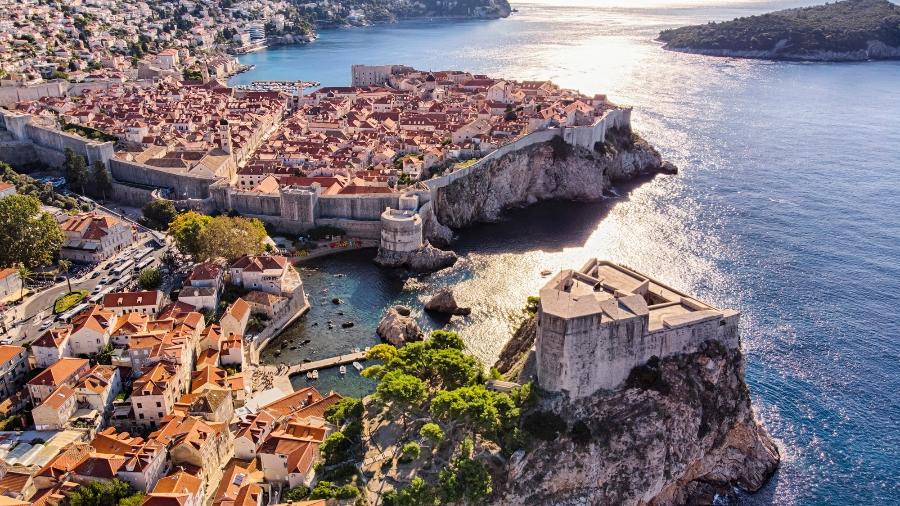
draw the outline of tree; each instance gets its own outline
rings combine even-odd
[[[139,285],[146,290],[152,290],[158,288],[161,283],[161,275],[158,269],[151,267],[147,267],[140,271],[138,278]]]
[[[33,274],[27,267],[20,265],[17,269],[21,281],[20,294],[20,299],[24,298],[24,292],[26,281],[31,279]]]
[[[289,502],[299,501],[307,498],[311,491],[309,487],[303,485],[299,485],[296,487],[292,488],[284,493],[282,499]]]
[[[58,264],[60,271],[63,271],[66,278],[68,288],[68,292],[72,292],[72,289],[69,274],[69,270],[72,264],[69,260],[61,259]]]
[[[245,255],[257,255],[265,252],[264,240],[268,235],[261,221],[257,220],[238,217],[220,216],[211,219],[201,232],[199,237],[200,245],[200,259],[209,260],[222,257],[228,260],[233,261]]]
[[[169,225],[169,232],[174,239],[178,248],[181,252],[197,259],[200,255],[201,249],[201,244],[200,235],[212,219],[211,217],[193,211],[189,211],[176,217]]]
[[[31,268],[51,263],[63,244],[64,238],[59,226],[51,214],[42,211],[40,201],[35,197],[23,195],[12,195],[0,200],[0,265],[21,265]]]
[[[326,420],[338,426],[346,422],[361,420],[364,410],[364,406],[361,400],[350,397],[345,397],[325,410],[324,416]]]
[[[66,148],[65,153],[65,160],[64,165],[66,182],[71,190],[80,189],[80,194],[85,194],[85,186],[89,181],[89,176],[87,168],[87,163],[84,157],[75,154],[70,148]]]
[[[441,485],[441,494],[444,502],[453,503],[464,501],[476,504],[492,492],[492,479],[488,471],[482,463],[467,456],[463,456],[454,460],[449,467],[442,469],[439,474],[439,481]]]
[[[421,454],[421,448],[419,444],[411,441],[404,444],[401,450],[401,455],[400,460],[404,462],[410,462],[418,458]]]
[[[509,428],[519,416],[519,409],[506,394],[492,392],[487,390],[483,385],[476,385],[448,391],[442,391],[435,395],[430,407],[432,413],[436,418],[446,420],[461,421],[472,430],[473,437],[480,433],[495,438],[500,428]]]
[[[346,460],[347,454],[352,444],[350,440],[340,431],[335,431],[326,438],[320,446],[320,450],[324,459],[327,464],[333,464]]]
[[[376,388],[375,395],[381,401],[391,405],[391,407],[399,411],[405,429],[407,421],[406,412],[421,404],[426,399],[427,388],[425,383],[417,377],[398,371],[390,371],[383,376]]]
[[[131,505],[135,504],[135,496],[142,496],[143,494],[136,493],[129,484],[116,478],[108,482],[98,481],[91,481],[73,490],[68,496],[69,506],[112,506],[126,504]]]
[[[143,207],[142,211],[148,227],[160,230],[164,230],[168,228],[170,223],[172,223],[179,214],[171,200],[159,199],[150,202]]]
[[[105,201],[112,188],[112,181],[110,175],[102,161],[98,160],[93,163],[92,179],[93,183],[92,191],[95,196],[99,196]]]
[[[410,485],[400,491],[390,491],[383,496],[383,502],[384,506],[434,506],[438,504],[438,499],[434,488],[430,486],[420,477],[415,477],[410,481]]]
[[[436,423],[426,423],[420,428],[419,435],[432,443],[435,447],[439,445],[443,442],[445,436],[444,433]]]

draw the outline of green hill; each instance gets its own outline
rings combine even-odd
[[[762,15],[740,18],[730,21],[683,27],[662,31],[658,39],[666,44],[665,49],[714,55],[782,59],[835,60],[859,60],[885,58],[900,58],[900,6],[886,0],[846,0],[819,6],[784,10]]]

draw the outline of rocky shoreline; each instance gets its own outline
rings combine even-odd
[[[762,51],[754,50],[706,49],[683,47],[675,47],[665,44],[663,48],[670,51],[708,56],[785,61],[832,62],[859,62],[875,60],[883,60],[900,59],[900,47],[889,46],[879,41],[872,41],[866,49],[842,52],[838,51],[789,52],[777,50]]]

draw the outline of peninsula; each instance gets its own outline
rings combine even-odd
[[[819,6],[784,10],[757,16],[738,18],[732,21],[682,27],[661,32],[659,39],[670,50],[716,56],[781,60],[828,61],[858,61],[900,58],[900,6],[886,0],[846,0]]]

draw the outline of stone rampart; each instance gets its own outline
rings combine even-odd
[[[4,86],[0,87],[0,106],[10,106],[18,102],[37,100],[44,97],[61,97],[65,95],[69,85],[67,81],[58,80],[31,85],[23,86]]]
[[[112,191],[109,197],[115,201],[133,207],[141,207],[154,200],[156,191],[150,188],[127,185],[117,181],[112,181]]]
[[[116,158],[112,158],[109,162],[110,171],[114,179],[127,184],[129,183],[138,185],[166,189],[176,193],[171,197],[176,200],[189,198],[194,199],[205,199],[209,197],[209,186],[216,182],[216,178],[199,177],[182,174],[160,168]]]
[[[38,156],[34,148],[33,143],[26,141],[6,141],[0,142],[0,160],[18,168],[24,166],[37,160]]]
[[[333,195],[321,195],[318,199],[318,207],[317,222],[322,219],[346,219],[358,221],[371,221],[378,222],[384,209],[388,207],[399,208],[399,194],[392,194]]]

